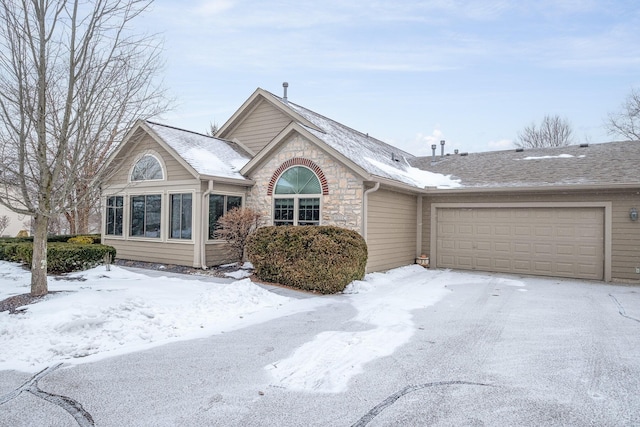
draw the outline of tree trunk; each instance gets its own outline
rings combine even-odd
[[[37,296],[45,295],[48,293],[47,276],[47,234],[49,218],[40,214],[34,217],[33,251],[31,273],[32,271],[31,286],[31,296]]]
[[[74,235],[72,234],[77,234],[76,231],[76,217],[75,212],[76,211],[73,210],[66,212],[64,214],[69,226],[69,234]]]
[[[77,206],[76,213],[77,211],[76,230],[76,234],[89,234],[89,220],[91,208],[90,200],[87,200]]]

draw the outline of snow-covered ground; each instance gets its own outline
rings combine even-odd
[[[49,279],[50,294],[42,301],[27,306],[23,314],[0,313],[0,370],[12,369],[33,372],[57,362],[84,363],[115,355],[133,352],[175,341],[204,337],[299,312],[311,310],[329,301],[318,298],[298,300],[277,295],[254,284],[247,278],[230,283],[217,283],[168,277],[150,277],[112,265],[111,272],[102,267],[70,275],[62,280]],[[29,292],[30,274],[15,263],[0,262],[0,299]]]
[[[324,331],[292,352],[286,359],[273,361],[265,367],[275,383],[284,388],[317,392],[340,392],[346,390],[350,379],[361,372],[367,362],[392,354],[397,348],[410,340],[416,328],[412,320],[412,311],[435,304],[450,292],[445,286],[469,282],[470,274],[445,271],[433,271],[414,265],[380,273],[368,274],[364,280],[351,283],[342,296],[316,297],[299,299],[280,296],[266,290],[245,278],[231,283],[221,283],[174,277],[151,277],[114,266],[108,271],[103,267],[71,275],[61,280],[49,279],[50,294],[42,301],[27,306],[25,311],[18,314],[0,313],[0,370],[11,369],[34,372],[58,362],[77,364],[146,349],[173,341],[195,339],[241,328],[287,315],[315,309],[324,304],[352,303],[358,314],[352,321],[363,324],[362,330],[354,332]],[[15,264],[0,261],[0,299],[29,292],[29,273]],[[505,280],[505,285],[523,286],[520,282]],[[490,277],[474,277],[475,281],[490,280]]]

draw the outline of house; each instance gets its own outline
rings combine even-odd
[[[102,185],[104,219],[103,242],[116,247],[119,258],[204,267],[228,262],[224,242],[215,239],[215,221],[234,206],[248,206],[262,213],[264,225],[331,224],[359,231],[369,246],[368,271],[380,271],[413,263],[419,254],[430,254],[432,267],[441,267],[608,280],[638,281],[640,224],[631,218],[630,209],[639,207],[640,179],[633,173],[640,159],[640,144],[628,142],[556,149],[444,155],[444,145],[438,156],[417,157],[289,101],[285,92],[283,98],[258,88],[212,137],[147,121],[138,122],[106,163],[111,175]]]
[[[0,237],[15,237],[22,230],[30,228],[24,224],[30,220],[30,218],[24,215],[18,214],[4,206],[0,204]]]

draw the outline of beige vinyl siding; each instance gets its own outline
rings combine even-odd
[[[194,244],[185,243],[161,242],[135,240],[124,240],[105,237],[104,244],[116,247],[116,256],[118,259],[143,261],[150,262],[192,266],[194,263]]]
[[[629,217],[629,209],[633,207],[640,208],[640,197],[637,190],[613,190],[607,191],[572,192],[557,193],[547,192],[529,193],[521,192],[493,194],[481,193],[470,193],[455,195],[432,195],[424,197],[423,215],[423,252],[431,253],[429,229],[431,225],[430,211],[432,203],[531,203],[611,203],[611,213],[610,224],[605,223],[605,227],[610,226],[610,243],[611,247],[610,256],[611,274],[612,280],[617,281],[633,282],[640,281],[640,274],[635,273],[635,268],[640,266],[640,221],[632,222]]]
[[[367,242],[369,254],[367,271],[380,271],[415,263],[417,238],[417,196],[382,189],[369,194],[368,199],[367,218]]]
[[[291,122],[290,118],[274,107],[270,103],[263,101],[237,126],[231,132],[224,137],[229,140],[236,139],[257,154],[263,148],[280,132]]]
[[[144,153],[150,152],[161,157],[165,168],[165,180],[170,181],[185,180],[189,180],[194,178],[192,174],[149,135],[144,133],[143,139],[131,149],[122,151],[114,162],[121,165],[119,168],[109,180],[110,185],[126,184],[129,180],[129,175],[134,163],[139,156]]]
[[[238,260],[232,258],[225,243],[217,243],[208,243],[205,248],[206,252],[206,264],[208,267],[220,265],[235,262]]]

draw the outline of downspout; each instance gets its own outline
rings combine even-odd
[[[201,221],[201,227],[202,225],[201,234],[201,244],[200,251],[201,259],[200,261],[202,270],[206,270],[208,268],[206,264],[206,242],[208,238],[208,230],[206,234],[205,231],[208,225],[207,216],[207,205],[206,200],[209,194],[211,194],[213,190],[213,181],[209,179],[208,184],[208,188],[203,194],[202,204]]]
[[[364,192],[363,199],[363,233],[362,233],[364,240],[368,243],[367,239],[368,233],[368,195],[378,190],[380,186],[380,182],[376,182],[374,186]]]
[[[416,257],[421,256],[422,252],[422,244],[423,222],[423,196],[418,194],[417,199],[417,209],[416,216],[417,214],[416,223]]]

